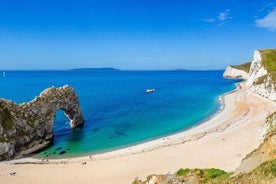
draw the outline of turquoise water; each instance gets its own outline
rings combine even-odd
[[[53,86],[60,87],[66,84],[70,85],[75,89],[78,94],[85,119],[85,124],[83,128],[79,130],[71,130],[68,119],[64,115],[62,111],[57,112],[54,127],[55,137],[53,145],[40,153],[36,156],[43,157],[52,157],[57,158],[105,152],[150,140],[184,130],[196,125],[217,112],[221,105],[219,101],[219,96],[234,89],[236,80],[227,80],[222,77],[222,71],[6,71],[6,77],[0,77],[0,97],[19,103],[31,100],[46,88]],[[147,88],[153,88],[157,91],[153,93],[144,93]]]

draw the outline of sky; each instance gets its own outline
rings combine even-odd
[[[113,67],[121,69],[155,70],[182,69],[202,70],[223,69],[228,65],[244,63],[253,60],[253,51],[257,49],[276,48],[276,0],[259,0],[255,1],[243,0],[200,0],[196,1],[174,0],[58,0],[42,1],[38,0],[0,0],[0,70],[43,69],[58,69]]]

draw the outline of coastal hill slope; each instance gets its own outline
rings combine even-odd
[[[264,183],[268,184],[272,184],[276,183],[276,112],[274,112],[267,117],[264,121],[264,123],[266,130],[263,141],[258,148],[254,150],[246,156],[236,170],[232,173],[228,173],[222,170],[213,168],[211,169],[179,169],[175,174],[157,175],[149,175],[145,181],[140,180],[136,178],[133,184],[146,184],[150,183],[161,184],[177,184],[181,183],[192,184],[208,183],[217,184],[228,184],[232,183],[239,184],[249,183],[254,184]],[[253,61],[240,65],[227,66],[223,76],[227,78],[245,78],[248,89],[261,96],[273,101],[276,101],[276,49],[268,49],[266,50],[258,50],[254,52],[254,57]],[[272,113],[275,110],[271,109]]]
[[[64,111],[65,115],[70,119],[70,124],[72,128],[83,126],[84,121],[77,95],[72,87],[66,85],[60,88],[51,87],[45,90],[37,97],[33,100],[29,102],[20,104],[19,105],[4,99],[0,99],[0,160],[6,160],[15,157],[20,157],[35,152],[44,148],[53,142],[53,125],[56,111],[60,109]]]

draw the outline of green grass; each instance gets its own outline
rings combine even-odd
[[[182,168],[178,170],[175,174],[177,176],[184,176],[188,174],[191,170],[189,169],[182,169]]]
[[[203,173],[203,175],[200,181],[203,183],[227,183],[228,179],[229,181],[230,175],[233,173],[228,173],[224,171],[219,169],[212,168],[210,169],[202,169]]]
[[[271,177],[276,177],[276,160],[271,160],[273,161],[268,161],[260,165],[260,168],[265,177],[267,177],[271,175],[273,176]]]
[[[199,179],[200,183],[217,183],[215,184],[222,183],[227,183],[225,182],[229,181],[230,175],[233,173],[228,173],[222,170],[213,168],[209,169],[191,169],[185,168],[187,169],[179,169],[175,174],[176,177],[184,177],[195,176]]]
[[[265,75],[260,77],[256,79],[253,83],[253,85],[262,85],[265,81],[266,77],[267,79],[268,74]]]
[[[276,90],[276,72],[273,72],[269,73],[258,78],[253,82],[253,85],[261,85],[265,82],[267,83],[266,86],[267,88],[274,87],[274,90]],[[268,81],[267,79],[270,78],[272,79]]]
[[[262,63],[263,65],[269,72],[276,71],[276,49],[267,49],[265,50],[259,50],[261,54],[262,59]]]
[[[249,73],[250,68],[251,64],[251,62],[249,62],[239,65],[231,65],[231,67],[244,71],[248,73]]]
[[[203,170],[204,174],[207,178],[214,179],[216,178],[227,174],[228,173],[224,171],[219,169],[212,168],[210,169],[205,169]]]
[[[252,183],[253,181],[256,183],[275,183],[276,173],[276,159],[268,161],[267,161],[262,164],[250,172],[241,174],[233,178],[231,178],[232,183]]]

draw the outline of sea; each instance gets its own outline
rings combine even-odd
[[[65,70],[63,71],[5,71],[4,75],[0,77],[0,98],[11,100],[16,103],[21,103],[29,101],[39,95],[41,91],[52,86],[61,87],[67,84],[73,87],[78,95],[81,107],[85,120],[84,126],[80,129],[72,130],[70,126],[69,121],[61,109],[57,111],[54,126],[54,142],[50,147],[34,155],[36,157],[60,158],[81,156],[106,152],[134,145],[166,136],[189,129],[203,122],[217,113],[222,107],[220,96],[235,89],[235,84],[241,80],[230,80],[222,77],[223,70],[207,71],[190,71],[184,70],[162,71],[147,71],[105,70]],[[147,93],[146,89],[155,89],[155,92]]]

